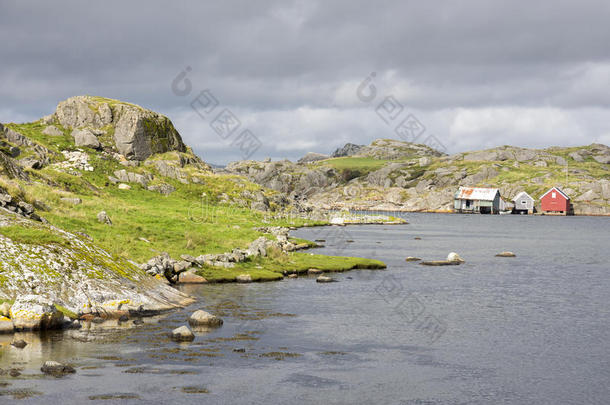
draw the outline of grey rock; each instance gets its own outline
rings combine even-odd
[[[112,221],[111,220],[105,211],[102,211],[97,214],[98,223],[99,222],[108,225],[112,225]]]
[[[342,147],[337,149],[333,152],[331,156],[334,157],[343,157],[356,155],[364,146],[351,143],[347,143]]]
[[[601,163],[606,164],[610,164],[610,155],[596,155],[598,156],[593,156],[593,159],[598,162]]]
[[[26,342],[22,339],[16,339],[18,340],[14,340],[11,342],[11,346],[21,349],[25,348],[26,347],[28,343]]]
[[[181,326],[181,327],[174,329],[171,333],[171,338],[176,341],[193,341],[195,338],[195,336],[191,330],[186,326]]]
[[[48,125],[42,132],[43,134],[51,136],[62,136],[64,135],[63,131],[62,131],[55,126],[53,125]]]
[[[331,277],[323,275],[320,275],[320,276],[316,278],[316,282],[321,283],[327,283],[333,282],[337,281],[335,280]]]
[[[88,147],[98,149],[101,147],[101,144],[97,138],[90,130],[86,129],[76,129],[72,131],[72,135],[74,138],[76,146],[81,147]]]
[[[41,371],[46,374],[57,375],[61,375],[75,373],[76,371],[72,366],[64,364],[54,361],[46,361],[41,368]]]
[[[188,321],[191,326],[208,326],[215,327],[223,325],[223,320],[220,318],[205,311],[201,310],[196,310],[188,319]]]
[[[308,153],[297,161],[297,163],[302,164],[310,163],[322,160],[328,159],[330,156],[324,154],[312,152],[308,152]]]
[[[80,198],[62,197],[60,200],[69,204],[74,205],[78,205],[82,203],[82,201]]]

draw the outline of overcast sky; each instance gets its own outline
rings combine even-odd
[[[357,1],[168,1],[40,2],[0,0],[0,122],[30,121],[52,112],[59,101],[74,95],[93,94],[132,102],[168,115],[187,142],[207,162],[222,163],[243,158],[245,148],[231,145],[246,128],[262,143],[251,158],[297,158],[309,151],[328,153],[347,142],[366,144],[379,137],[400,139],[394,128],[411,113],[426,129],[416,140],[435,143],[449,153],[507,144],[532,147],[610,143],[610,1]],[[226,107],[242,124],[225,140],[210,127],[210,121]],[[191,108],[191,102],[207,89],[219,103],[206,120]],[[176,77],[186,68],[190,89]],[[402,106],[386,104],[377,108],[388,97]],[[374,78],[357,89],[374,72]]]

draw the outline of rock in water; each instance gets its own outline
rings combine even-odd
[[[220,318],[205,311],[201,310],[197,310],[189,317],[188,321],[191,326],[220,326],[223,324],[223,320]]]
[[[327,283],[333,282],[337,281],[328,276],[322,275],[320,275],[316,280],[316,282],[321,283]]]
[[[504,251],[504,252],[499,253],[494,256],[498,257],[516,257],[516,255],[512,252],[508,251]]]
[[[8,333],[12,333],[14,330],[14,326],[12,320],[4,316],[0,316],[0,334]]]
[[[311,268],[312,269],[308,269],[307,272],[310,275],[315,275],[322,274],[323,272],[323,271],[319,269]]]
[[[458,254],[454,252],[450,252],[448,255],[446,260],[460,263],[464,263],[465,262]]]
[[[72,135],[75,141],[76,146],[83,147],[88,147],[96,149],[100,149],[101,145],[97,138],[90,130],[84,129],[82,130],[76,129],[72,131]]]
[[[102,211],[97,214],[97,218],[100,223],[103,223],[108,225],[112,225],[112,221],[111,220],[105,211]]]
[[[57,309],[52,301],[39,295],[24,295],[17,298],[11,308],[10,312],[10,316],[16,330],[40,330],[56,328],[62,325],[64,316]]]
[[[55,361],[46,361],[41,368],[42,373],[58,376],[71,373],[75,373],[76,371],[72,366],[63,364]]]
[[[252,278],[250,274],[241,274],[236,277],[236,281],[239,283],[248,283],[252,282]]]
[[[422,259],[416,257],[410,256],[408,256],[405,260],[406,262],[419,261]]]
[[[171,338],[176,341],[193,341],[195,337],[192,331],[186,326],[181,326],[181,327],[174,329],[171,333]]]
[[[17,339],[19,340],[15,340],[10,344],[14,347],[21,349],[26,347],[28,343],[21,339]]]

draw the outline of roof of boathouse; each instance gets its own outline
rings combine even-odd
[[[481,200],[493,201],[498,193],[499,193],[499,189],[495,188],[466,187],[465,187],[459,187],[459,188],[455,195],[455,199]]]

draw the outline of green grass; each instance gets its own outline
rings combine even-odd
[[[271,281],[283,278],[284,272],[291,273],[305,273],[309,268],[314,268],[329,272],[339,272],[357,269],[383,269],[387,266],[381,261],[371,259],[352,257],[328,256],[299,252],[284,254],[277,252],[270,252],[269,257],[256,259],[236,264],[234,268],[225,269],[223,268],[205,267],[196,273],[205,278],[210,282],[232,282],[239,274],[250,274],[253,281]]]
[[[48,245],[53,244],[70,247],[70,244],[68,240],[60,236],[45,228],[11,225],[9,226],[0,227],[0,234],[18,243],[41,245]]]

